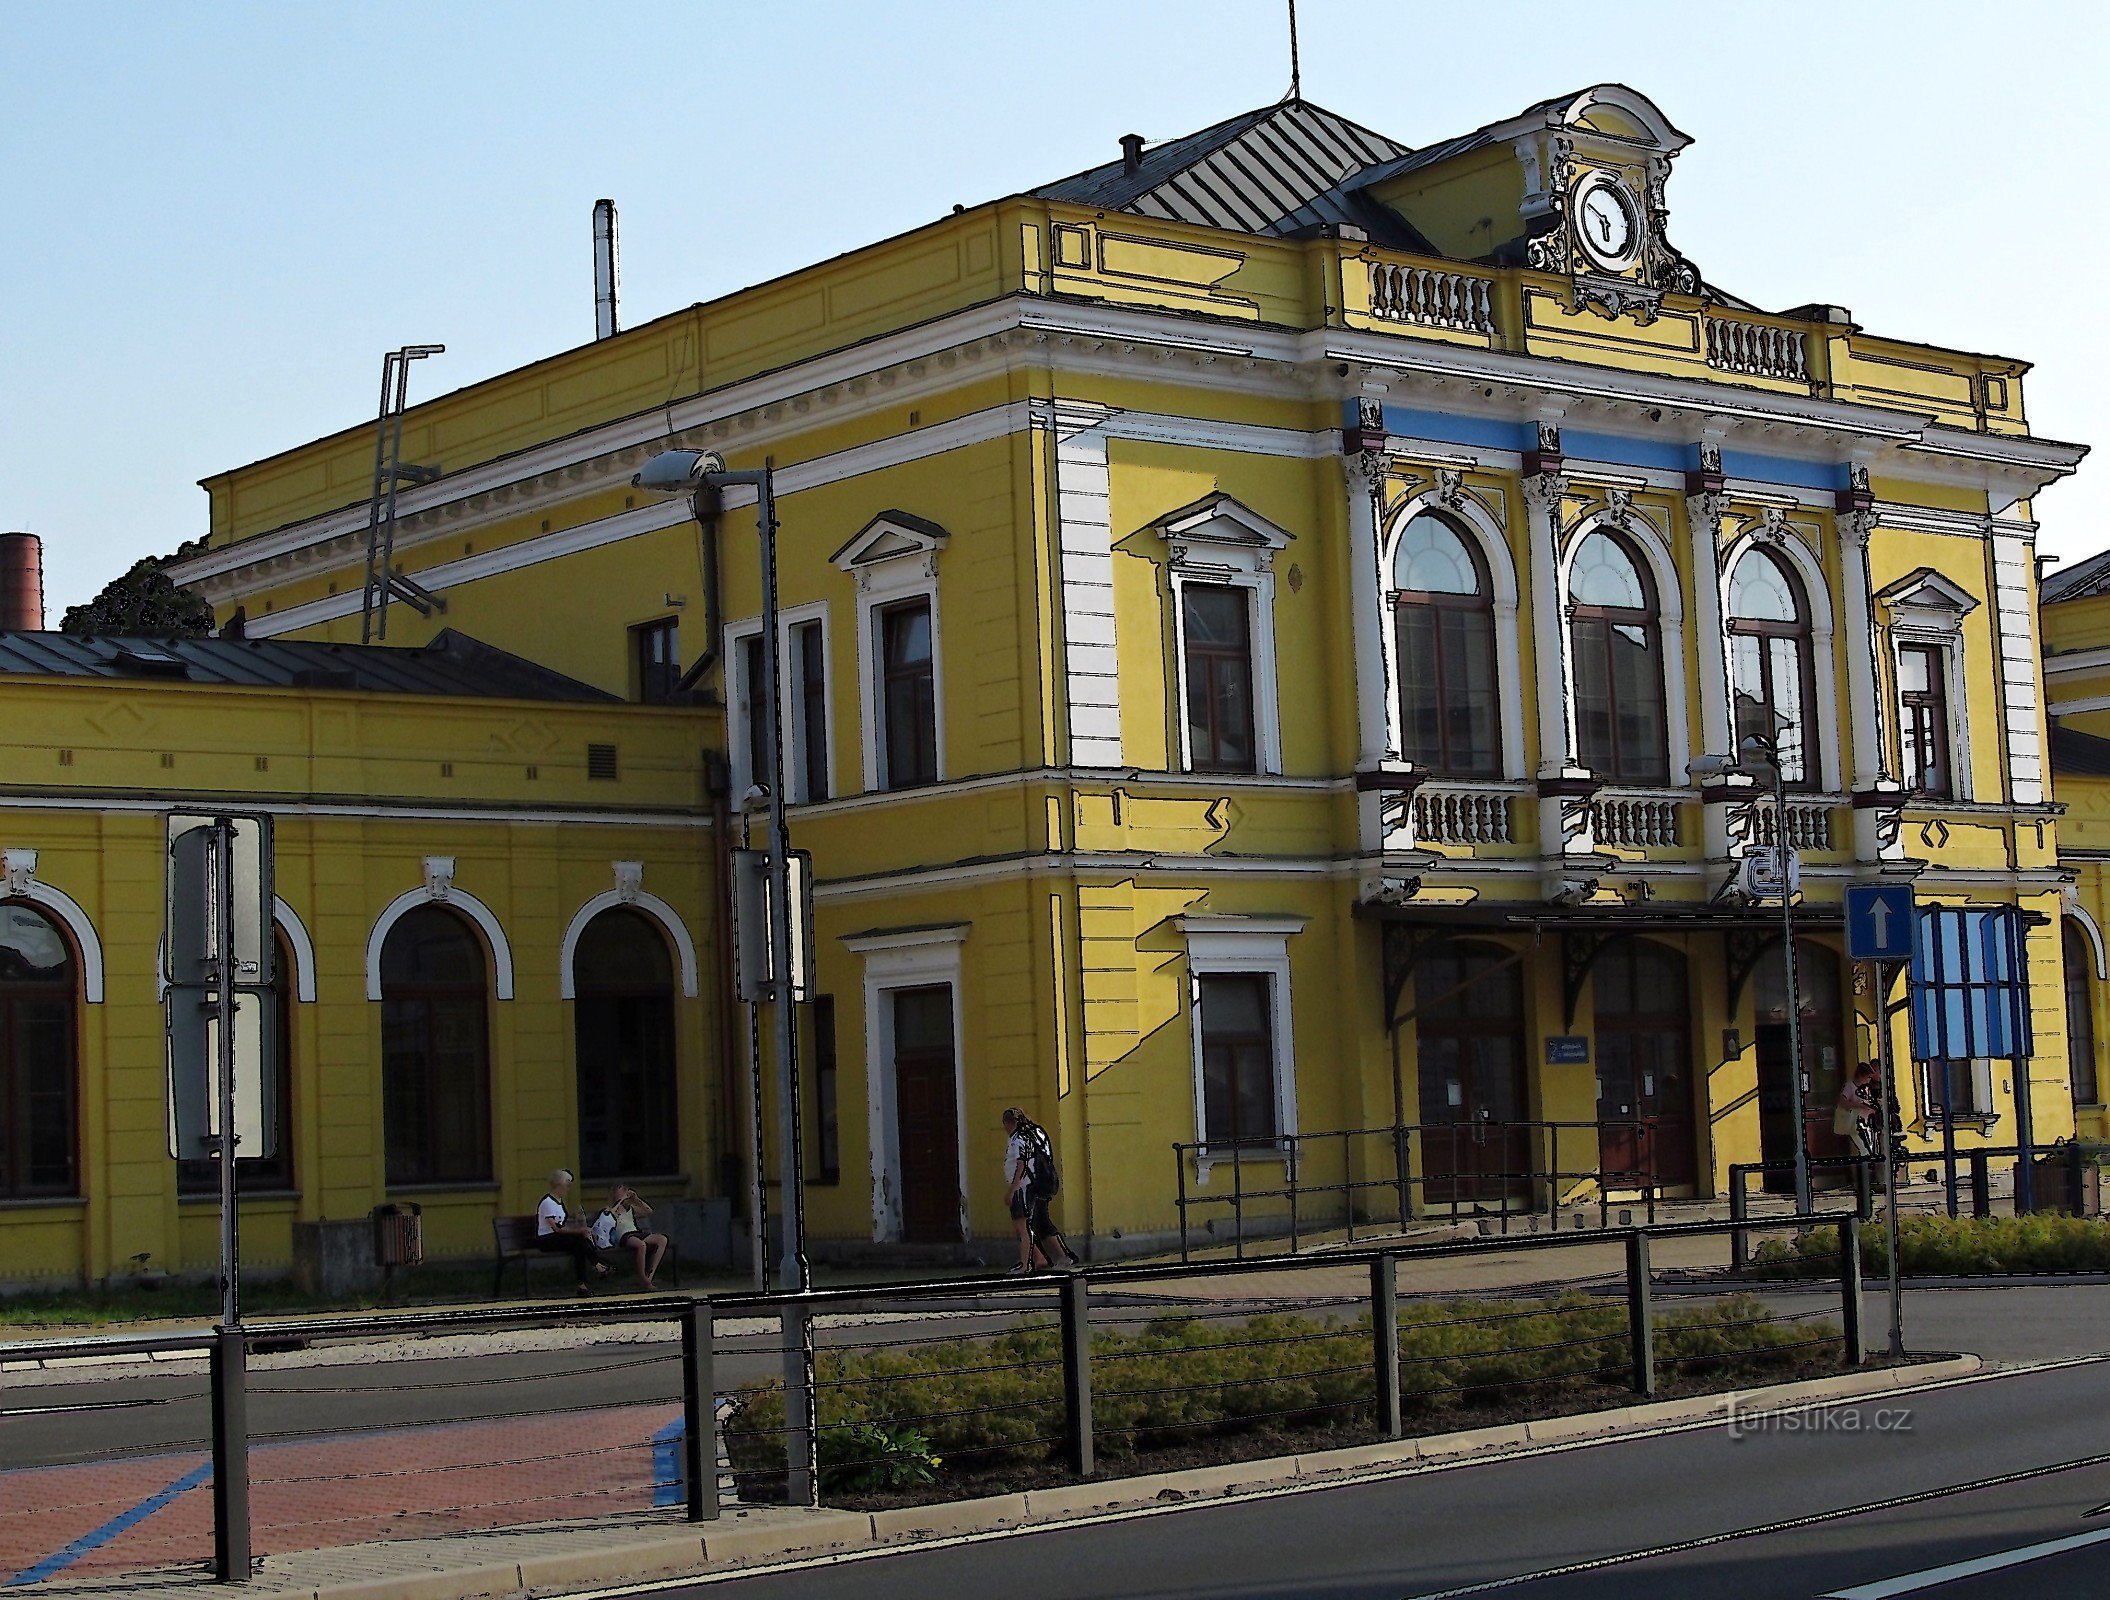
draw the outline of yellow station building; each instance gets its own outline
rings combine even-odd
[[[246,1235],[260,1265],[289,1260],[298,1223],[352,1226],[382,1200],[419,1200],[435,1251],[485,1251],[491,1212],[528,1209],[554,1164],[691,1197],[742,1192],[749,1024],[728,1000],[721,862],[755,786],[760,598],[752,504],[730,496],[710,529],[629,482],[653,451],[687,445],[776,474],[791,834],[815,862],[819,994],[800,1025],[810,1228],[820,1246],[995,1250],[1007,1236],[998,1112],[1020,1104],[1054,1132],[1068,1233],[1101,1254],[1163,1245],[1192,1201],[1301,1180],[1306,1220],[1340,1216],[1344,1170],[1376,1213],[1403,1147],[1415,1205],[1587,1199],[1601,1188],[1718,1194],[1730,1165],[1794,1149],[1779,906],[1740,892],[1745,856],[1784,829],[1803,857],[1797,959],[1811,1149],[1826,1154],[1840,1072],[1873,1053],[1878,996],[1841,958],[1839,898],[1856,881],[1912,877],[1922,898],[2024,907],[2037,1053],[2023,1067],[2039,1141],[2074,1131],[2063,959],[2074,898],[2046,773],[2032,500],[2084,455],[2028,431],[2020,361],[1877,336],[1836,305],[1758,310],[1670,243],[1665,194],[1686,135],[1634,90],[1604,84],[1416,149],[1295,99],[1119,159],[411,408],[403,454],[441,472],[400,492],[396,560],[445,613],[390,607],[386,647],[359,647],[374,447],[370,423],[209,478],[210,538],[173,570],[247,635],[90,667],[49,663],[15,635],[0,683],[14,1016],[11,1120],[0,1252],[12,1279],[205,1266],[212,1232],[161,1148],[159,808],[209,797],[276,813],[288,978],[290,1140]],[[1970,1062],[1951,1113],[1969,1142],[2013,1141],[2017,1069]],[[1779,728],[1785,819],[1747,783],[1694,784],[1687,762]],[[422,688],[384,681],[401,651],[445,657]],[[257,667],[291,647],[324,653],[313,668]],[[1937,1113],[1904,1084],[1916,1144]]]

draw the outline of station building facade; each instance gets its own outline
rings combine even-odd
[[[712,527],[629,485],[654,450],[685,445],[776,472],[791,834],[815,859],[819,999],[801,1018],[810,1229],[832,1246],[953,1249],[1006,1236],[997,1114],[1019,1104],[1055,1133],[1068,1231],[1104,1253],[1162,1244],[1189,1196],[1381,1173],[1390,1157],[1321,1133],[1405,1127],[1416,1198],[1531,1199],[1579,1199],[1646,1179],[1669,1192],[1718,1193],[1730,1164],[1792,1152],[1789,1031],[1805,1046],[1810,1148],[1825,1151],[1839,1074],[1872,1055],[1883,998],[1842,959],[1838,903],[1849,883],[1910,876],[1922,898],[2023,908],[2038,1053],[2026,1063],[1966,1063],[1965,1138],[2005,1142],[2026,1091],[2040,1140],[2074,1130],[2061,915],[2072,900],[2045,763],[2032,500],[2084,454],[2028,430],[2019,361],[1879,337],[1827,303],[1769,314],[1718,286],[1669,242],[1665,193],[1685,135],[1633,90],[1605,84],[1419,150],[1292,100],[999,202],[411,408],[405,456],[442,470],[400,496],[399,563],[446,611],[390,610],[388,645],[421,646],[445,628],[629,703],[433,723],[363,715],[326,736],[353,818],[308,821],[306,785],[268,795],[315,864],[319,1036],[295,1033],[293,1215],[352,1215],[398,1194],[436,1205],[468,1254],[490,1209],[525,1209],[549,1165],[581,1150],[582,1002],[564,989],[577,918],[639,861],[709,974],[723,956],[722,852],[758,770],[760,598],[752,504],[728,494]],[[358,640],[373,436],[366,426],[209,478],[210,537],[175,570],[256,641]],[[484,1097],[491,1160],[475,1179],[394,1173],[374,932],[431,857],[454,860],[455,894],[432,905],[480,957],[491,1074],[463,1080],[444,1040],[402,1044],[437,1093]],[[672,1005],[678,1166],[657,1176],[696,1195],[732,1191],[748,1028],[708,980]],[[127,1183],[0,1219],[57,1271],[106,1271],[182,1203],[141,1157]],[[104,814],[51,768],[53,731],[15,752],[6,844],[37,853],[37,883],[90,907],[101,856],[50,842]],[[124,951],[136,1096],[152,1081],[151,876],[143,855],[102,948]],[[1803,859],[1792,1013],[1776,906],[1740,892],[1744,857],[1784,831]],[[1692,782],[1689,761],[1777,733],[1786,815],[1747,781]],[[646,750],[645,823],[592,784],[594,745],[626,776]],[[399,737],[422,737],[414,820],[381,803]],[[81,1136],[107,1142],[110,1061],[85,1053]],[[113,783],[155,795],[154,740],[133,724]],[[160,1246],[195,1265],[208,1244],[159,1229]],[[513,997],[496,992],[500,936],[513,953]],[[238,767],[256,736],[214,723]],[[1935,1114],[1906,1084],[1915,1139]]]

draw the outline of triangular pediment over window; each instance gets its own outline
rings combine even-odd
[[[1931,568],[1920,568],[1880,590],[1876,598],[1895,611],[1912,611],[1941,614],[1958,619],[1976,607],[1979,600]]]
[[[846,573],[900,559],[933,557],[947,545],[950,535],[941,525],[899,510],[884,510],[830,557],[831,562]]]
[[[1294,535],[1225,493],[1215,493],[1156,520],[1150,526],[1172,544],[1206,544],[1254,549],[1280,550],[1294,539]]]

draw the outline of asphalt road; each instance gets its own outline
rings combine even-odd
[[[533,1414],[573,1408],[680,1401],[677,1347],[671,1340],[657,1344],[614,1343],[527,1353],[405,1360],[253,1371],[249,1424],[258,1439],[486,1418],[503,1413]],[[0,1380],[0,1466],[23,1467],[102,1460],[117,1455],[203,1448],[209,1429],[204,1363],[188,1362],[117,1377],[90,1367],[78,1382],[55,1382],[49,1374]],[[1906,1296],[1907,1347],[1919,1352],[1968,1351],[2000,1363],[2110,1352],[2110,1284],[1912,1290]],[[923,1338],[993,1330],[1011,1319],[995,1316],[822,1330],[822,1342]],[[767,1338],[723,1339],[716,1366],[721,1390],[775,1374],[781,1368]],[[1878,1284],[1870,1284],[1865,1304],[1871,1345],[1883,1349],[1888,1310]],[[1830,1290],[1767,1294],[1783,1310],[1808,1309],[1830,1300]]]
[[[723,1600],[925,1600],[930,1596],[1028,1592],[1043,1600],[1423,1600],[1472,1594],[1514,1595],[1533,1600],[1673,1600],[1837,1596],[1863,1600],[1931,1593],[1939,1600],[2110,1594],[2110,1518],[2085,1515],[2110,1500],[2110,1362],[2091,1362],[1830,1409],[1834,1426],[1733,1435],[1725,1428],[1618,1441],[1326,1490],[1250,1498],[1186,1510],[655,1591]],[[1948,1577],[1941,1569],[2095,1534],[2101,1538],[1974,1576]]]

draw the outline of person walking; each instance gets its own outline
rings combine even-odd
[[[1061,1256],[1061,1264],[1072,1268],[1081,1264],[1051,1220],[1048,1203],[1060,1185],[1049,1136],[1019,1108],[1007,1108],[1002,1115],[1002,1125],[1007,1138],[1005,1156],[1007,1203],[1016,1228],[1020,1249],[1020,1262],[1010,1270],[1013,1275],[1029,1275],[1039,1266],[1054,1266],[1050,1251]]]
[[[583,1294],[588,1292],[595,1277],[606,1276],[608,1269],[596,1260],[590,1226],[586,1222],[572,1220],[563,1201],[573,1181],[573,1173],[561,1168],[551,1172],[548,1190],[538,1205],[536,1247],[544,1252],[568,1255],[572,1258],[578,1291]]]

